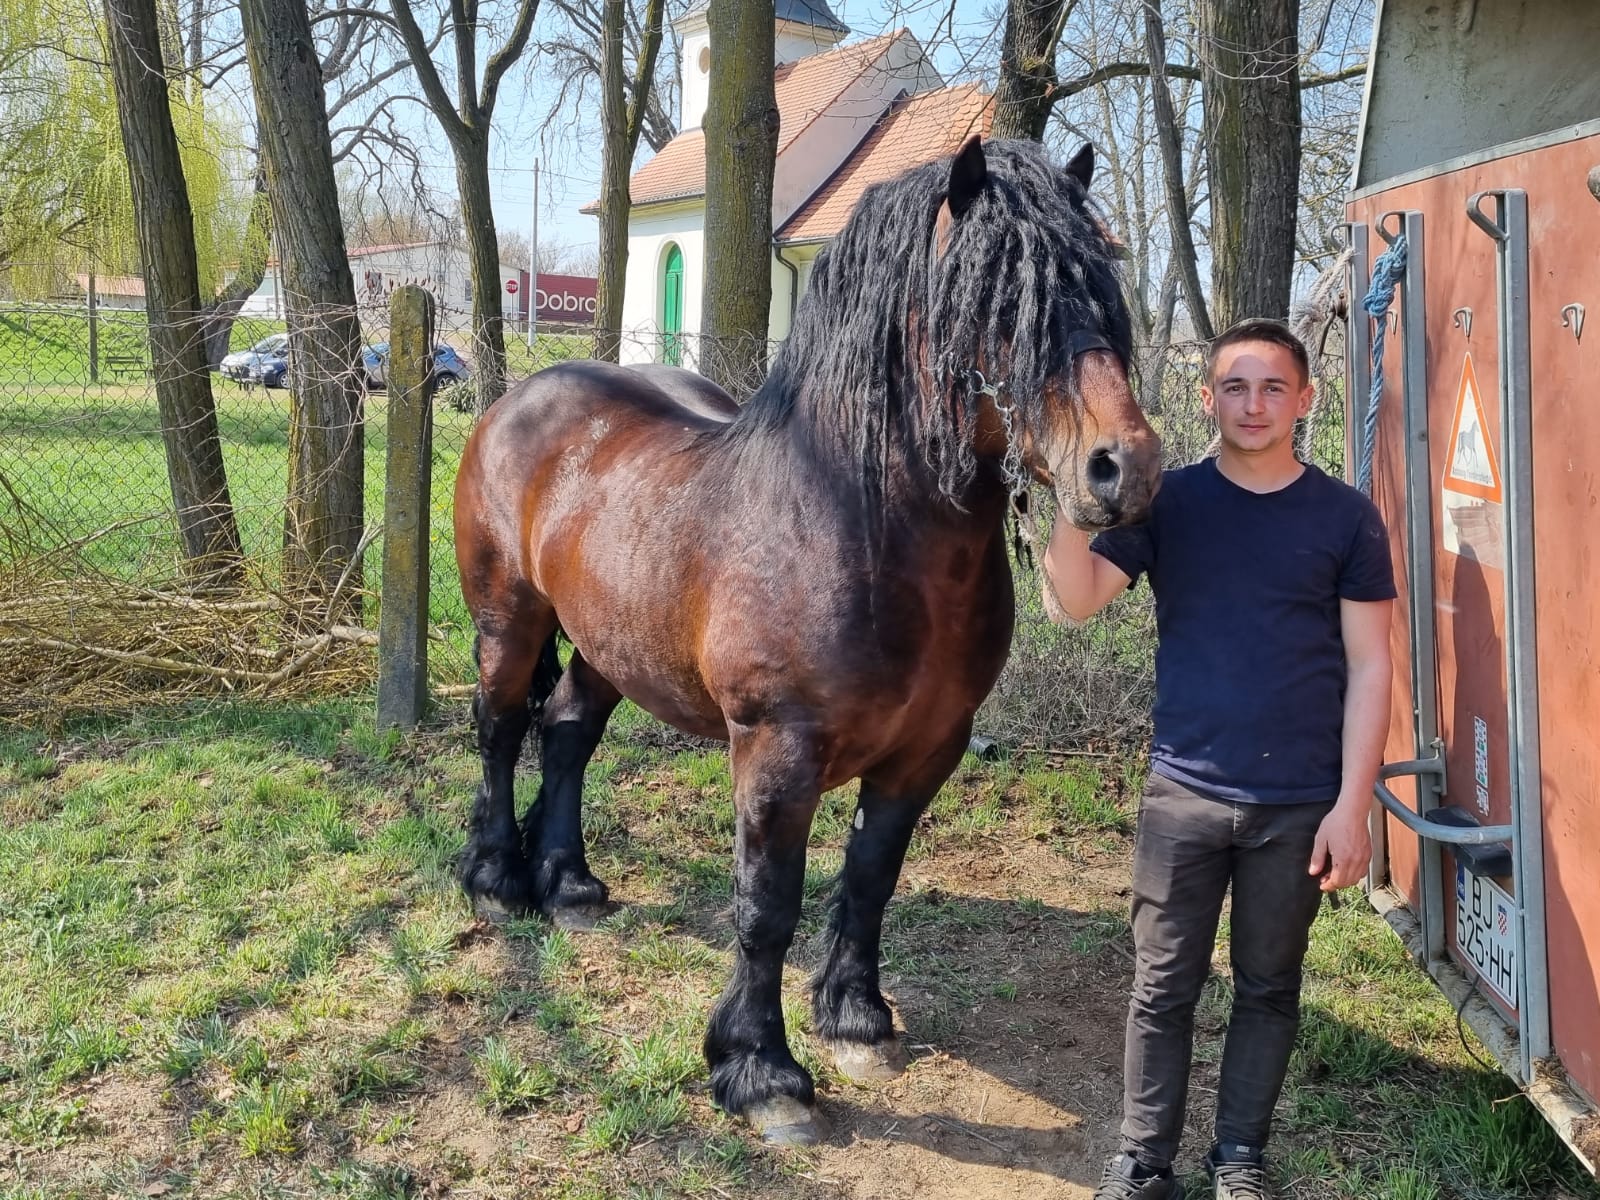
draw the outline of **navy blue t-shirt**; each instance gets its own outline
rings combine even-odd
[[[1294,482],[1274,493],[1256,494],[1226,479],[1213,459],[1165,473],[1148,522],[1106,531],[1090,547],[1136,581],[1147,574],[1155,597],[1158,636],[1152,770],[1220,800],[1277,804],[1332,801],[1340,791],[1346,663],[1340,621],[1340,600],[1379,601],[1396,596],[1386,530],[1377,509],[1365,495],[1309,464]]]

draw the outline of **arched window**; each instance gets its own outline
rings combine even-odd
[[[661,326],[663,334],[662,361],[671,365],[681,365],[684,298],[684,262],[681,250],[676,243],[669,245],[663,264]]]

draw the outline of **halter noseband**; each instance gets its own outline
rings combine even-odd
[[[1020,445],[1014,423],[1015,402],[1002,396],[1010,390],[1009,379],[990,383],[979,369],[972,367],[968,369],[969,386],[974,394],[991,397],[1001,421],[1006,442],[1006,452],[1002,465],[1002,473],[1010,491],[1013,504],[1028,489],[1028,481],[1023,468]],[[1081,328],[1069,334],[1067,341],[1068,361],[1073,363],[1079,355],[1092,350],[1105,350],[1121,356],[1112,342],[1097,330]]]

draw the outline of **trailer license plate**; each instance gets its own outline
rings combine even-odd
[[[1457,905],[1455,939],[1457,947],[1466,961],[1473,966],[1488,988],[1513,1011],[1518,1007],[1518,978],[1516,962],[1518,913],[1514,899],[1493,881],[1473,874],[1458,862],[1456,883]]]

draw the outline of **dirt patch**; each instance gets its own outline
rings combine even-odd
[[[1090,855],[1069,875],[1052,849],[1038,843],[996,839],[993,845],[948,850],[906,865],[901,903],[929,899],[970,915],[975,928],[947,939],[947,953],[984,985],[954,1012],[949,1011],[948,986],[909,971],[884,977],[915,1058],[906,1076],[878,1090],[850,1087],[823,1097],[823,1107],[836,1124],[836,1135],[818,1157],[821,1172],[849,1197],[991,1200],[1022,1197],[1077,1199],[1090,1196],[1106,1156],[1113,1151],[1120,1119],[1122,1031],[1132,964],[1126,937],[1126,868],[1120,854]]]

